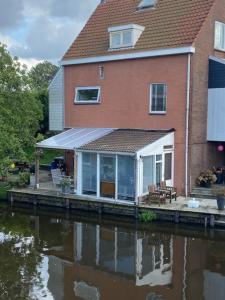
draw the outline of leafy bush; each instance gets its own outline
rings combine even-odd
[[[30,173],[26,172],[20,172],[19,175],[18,185],[21,187],[23,187],[30,184]]]
[[[156,213],[152,211],[146,211],[144,212],[139,215],[139,220],[143,222],[147,222],[145,223],[155,221],[157,218]]]
[[[209,183],[211,184],[216,182],[217,178],[215,174],[214,174],[212,170],[207,170],[202,172],[201,172],[197,178],[196,182],[199,186],[203,183]]]
[[[7,198],[7,191],[11,188],[9,184],[7,183],[0,182],[0,200],[6,200]]]

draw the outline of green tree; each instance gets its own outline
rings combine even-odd
[[[35,94],[30,88],[29,83],[29,79],[26,72],[26,69],[22,68],[16,57],[12,58],[4,45],[0,44],[0,176],[4,175],[13,159],[26,160],[26,151],[27,147],[33,146],[35,141],[35,135],[39,127],[39,123],[42,119],[42,107]]]
[[[47,61],[43,61],[45,62],[40,63],[33,67],[32,68],[29,73],[30,83],[32,89],[35,93],[36,97],[41,103],[43,107],[43,120],[40,125],[40,131],[43,135],[44,134],[48,131],[49,125],[49,104],[48,91],[48,87],[50,83],[54,77],[58,69],[59,68],[55,65]]]

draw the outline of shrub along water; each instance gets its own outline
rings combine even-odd
[[[156,220],[157,218],[156,213],[155,213],[152,211],[146,211],[142,213],[139,216],[139,220],[142,222],[152,222]]]

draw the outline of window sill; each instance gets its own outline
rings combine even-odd
[[[80,101],[78,102],[74,102],[74,105],[96,105],[101,104],[101,102],[91,101]]]
[[[123,46],[116,48],[109,48],[108,51],[111,52],[116,51],[114,52],[119,51],[125,50],[134,49],[134,45],[129,45],[131,46]]]
[[[149,115],[165,115],[168,113],[166,112],[149,112]]]
[[[217,51],[225,53],[225,49],[220,48],[216,48],[215,46],[214,50]]]

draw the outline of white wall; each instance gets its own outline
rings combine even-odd
[[[207,140],[210,141],[221,141],[219,142],[225,141],[225,89],[223,88],[217,88],[213,89],[209,89],[208,94],[208,110],[207,131]]]
[[[61,67],[58,71],[51,83],[49,87],[49,130],[56,131],[62,131],[64,128],[64,76],[63,67]]]
[[[139,178],[137,182],[138,186],[137,188],[138,194],[138,196],[144,196],[143,189],[143,157],[147,156],[156,155],[162,155],[162,180],[164,180],[164,168],[165,160],[164,162],[165,157],[165,153],[170,152],[172,153],[172,179],[166,182],[168,186],[173,186],[174,183],[174,132],[171,132],[166,135],[155,142],[145,147],[137,152],[137,156],[139,171]],[[173,148],[166,150],[165,151],[164,146],[170,146],[172,144]]]

